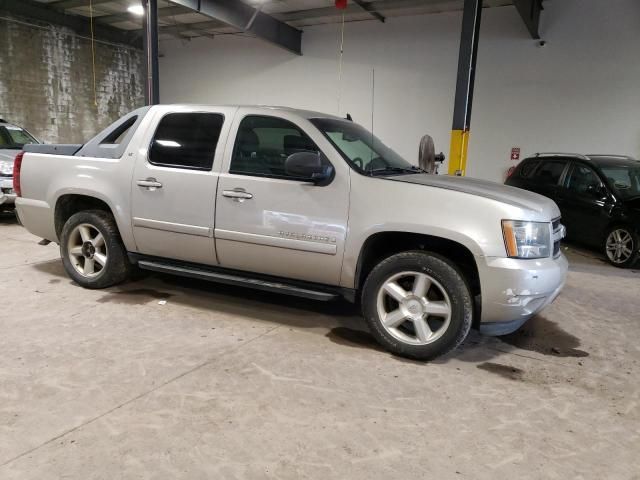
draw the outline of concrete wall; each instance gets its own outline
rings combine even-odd
[[[375,21],[346,24],[342,89],[338,82],[337,49],[339,26],[333,25],[306,28],[303,37],[304,56],[298,57],[258,40],[242,36],[222,36],[215,39],[198,39],[191,42],[169,41],[161,43],[161,96],[162,102],[254,103],[286,105],[342,114],[349,111],[358,122],[370,128],[372,116],[372,72],[375,68],[374,132],[405,157],[417,163],[418,140],[426,132],[434,137],[437,149],[448,154],[456,74],[461,11],[431,15],[390,19],[384,24]],[[640,2],[634,0],[546,0],[541,32],[548,45],[540,47],[529,36],[514,7],[484,9],[468,170],[468,175],[501,181],[511,163],[510,148],[519,146],[524,154],[551,150],[624,153],[640,156],[640,46]]]
[[[89,40],[77,36],[69,29],[57,26],[37,26],[18,18],[0,18],[0,117],[25,127],[42,140],[53,143],[82,143],[116,119],[131,110],[144,104],[143,73],[143,56],[141,51],[125,46],[99,42],[95,43],[97,105],[94,99],[91,44]]]

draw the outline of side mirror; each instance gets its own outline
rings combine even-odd
[[[321,185],[331,179],[333,171],[331,166],[324,164],[322,157],[320,152],[303,151],[290,154],[285,161],[285,173],[293,177],[298,177],[303,181],[308,181],[317,185]]]

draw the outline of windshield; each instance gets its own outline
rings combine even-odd
[[[353,168],[361,173],[368,175],[385,175],[415,173],[422,172],[418,167],[414,166],[384,144],[370,132],[364,128],[350,121],[325,118],[317,118],[310,120],[329,140],[351,166]]]
[[[616,192],[623,198],[630,198],[640,196],[640,162],[636,165],[621,165],[601,166],[601,170],[602,172]]]
[[[10,126],[0,126],[0,149],[21,149],[25,144],[34,143],[39,143],[26,131],[18,127]]]

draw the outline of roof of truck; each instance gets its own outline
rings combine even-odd
[[[327,113],[284,106],[252,104],[200,104],[180,103],[178,104],[161,104],[158,106],[163,106],[188,107],[192,108],[197,107],[203,107],[210,108],[214,107],[237,108],[244,108],[259,109],[267,111],[282,111],[294,113],[305,118],[315,118],[319,117],[324,118],[332,118],[341,120],[345,120],[345,118],[335,115]]]

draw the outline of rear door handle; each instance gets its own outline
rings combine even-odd
[[[163,185],[154,178],[148,178],[143,180],[139,180],[136,182],[138,186],[152,190],[162,188]]]
[[[233,189],[235,190],[224,190],[223,192],[223,196],[226,197],[234,199],[239,201],[247,199],[252,199],[253,195],[243,190],[237,189]]]

